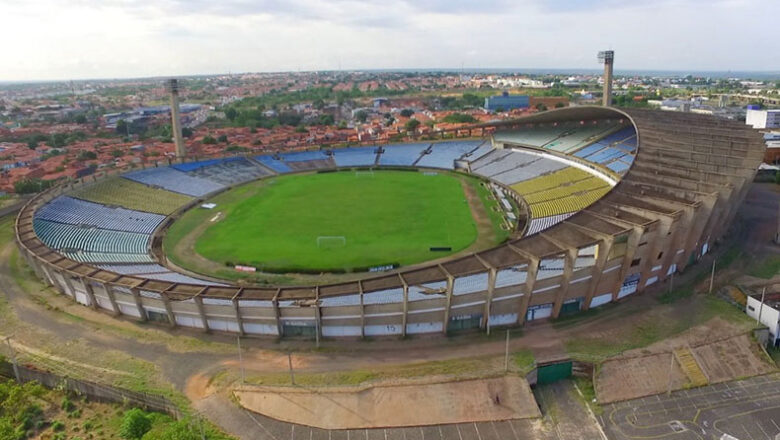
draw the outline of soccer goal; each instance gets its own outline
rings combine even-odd
[[[372,169],[368,170],[356,170],[355,173],[355,177],[374,177],[374,171],[375,170]]]
[[[317,236],[317,247],[320,249],[329,249],[342,248],[346,246],[346,240],[345,236]]]

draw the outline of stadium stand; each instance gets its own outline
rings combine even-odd
[[[319,160],[323,160],[329,158],[324,152],[320,151],[302,151],[300,152],[296,152],[286,153],[280,154],[281,160],[288,163],[293,162],[306,161]]]
[[[585,171],[570,166],[546,175],[543,175],[536,178],[513,184],[511,188],[520,194],[524,195],[552,188],[585,179],[589,178],[593,175]]]
[[[545,158],[537,157],[533,161],[524,163],[516,167],[491,176],[491,178],[506,185],[510,185],[522,181],[534,178],[541,175],[559,170],[566,167],[566,165],[557,161]],[[515,154],[509,156],[509,158],[514,157]]]
[[[329,169],[335,167],[335,162],[330,158],[325,159],[321,159],[301,161],[297,161],[289,162],[288,165],[292,170],[297,171],[309,170],[324,169]]]
[[[278,173],[285,173],[293,171],[288,165],[281,161],[276,159],[269,155],[262,155],[260,156],[255,156],[255,159],[263,165],[269,168]]]
[[[147,274],[154,273],[163,273],[171,271],[167,268],[158,264],[101,264],[97,266],[103,269],[125,275]]]
[[[456,141],[454,142],[446,142],[434,143],[428,151],[417,161],[416,165],[423,167],[453,169],[455,160],[476,149],[487,141]]]
[[[502,156],[500,160],[488,163],[474,170],[475,173],[488,177],[492,177],[509,170],[528,165],[540,160],[539,156],[524,152],[519,151],[507,150],[509,153]]]
[[[572,213],[559,214],[561,215],[545,217],[536,218],[532,218],[525,234],[526,236],[541,232],[561,222],[574,214]]]
[[[466,160],[472,163],[493,150],[493,145],[488,140],[478,148],[470,152],[463,155],[462,159]]]
[[[147,185],[164,188],[164,189],[182,194],[198,197],[205,195],[223,188],[223,185],[217,183],[212,181],[191,176],[169,167],[157,167],[126,173],[122,177]]]
[[[33,223],[35,231],[41,241],[51,248],[57,250],[79,250],[87,252],[113,253],[146,254],[150,235],[119,231],[106,230],[93,227],[87,227],[71,225],[36,219]]]
[[[231,159],[209,159],[211,160],[198,161],[175,164],[171,165],[170,167],[183,172],[187,173],[205,167],[216,165]]]
[[[96,183],[75,190],[70,194],[74,197],[110,206],[119,206],[129,209],[159,214],[167,215],[189,202],[192,198],[185,195],[157,188],[153,188],[127,179],[116,177],[102,180]]]
[[[416,144],[392,145],[387,145],[383,147],[384,152],[379,157],[379,165],[389,165],[410,166],[414,164],[425,150],[430,146],[430,144],[422,143]]]
[[[375,147],[359,147],[336,149],[333,150],[333,159],[338,167],[361,166],[371,166],[375,165],[377,156],[376,152],[377,148]]]
[[[495,133],[494,137],[496,141],[513,143],[522,145],[548,149],[559,152],[568,153],[583,147],[608,135],[620,127],[619,121],[602,120],[604,121],[587,121],[583,123],[574,121],[525,127],[519,130]]]
[[[566,196],[537,203],[529,204],[533,218],[553,216],[568,213],[572,213],[583,209],[599,199],[607,193],[611,189],[609,185],[584,192],[576,192]]]
[[[64,256],[72,260],[84,263],[153,263],[154,259],[147,254],[133,254],[111,253],[90,252],[76,251],[59,251]]]
[[[166,218],[162,215],[125,209],[118,207],[111,207],[66,196],[61,196],[54,199],[36,211],[35,218],[55,222],[76,225],[88,225],[104,229],[151,234],[160,223]]]
[[[271,171],[256,164],[245,158],[237,157],[223,160],[193,169],[187,173],[190,175],[196,177],[210,180],[219,184],[227,186],[252,180],[271,175]]]
[[[472,172],[479,172],[480,169],[493,163],[499,162],[505,157],[512,153],[512,150],[506,149],[495,149],[484,155],[478,159],[471,162],[471,168]]]

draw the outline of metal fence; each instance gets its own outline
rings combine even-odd
[[[0,360],[0,375],[24,383],[32,381],[36,381],[48,388],[68,391],[88,398],[94,401],[116,403],[167,414],[177,419],[182,415],[177,406],[164,396],[147,393],[133,391],[89,381],[81,380],[37,369],[30,366],[17,364],[16,366],[11,362],[4,360]]]

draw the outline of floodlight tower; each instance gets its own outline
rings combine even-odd
[[[604,79],[603,92],[603,106],[611,106],[612,100],[611,96],[612,90],[613,63],[614,57],[614,51],[609,50],[607,51],[600,51],[598,54],[598,61],[604,64],[604,74],[603,81]]]
[[[175,150],[176,158],[181,159],[186,155],[186,152],[183,140],[179,108],[179,87],[178,80],[174,78],[167,81],[166,86],[170,94],[170,102],[172,126],[172,133],[175,144]]]

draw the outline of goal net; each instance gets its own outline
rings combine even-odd
[[[355,177],[374,177],[374,171],[372,170],[356,170],[355,173]]]
[[[346,246],[346,238],[343,236],[317,236],[317,247],[320,249],[330,249],[341,248]]]

